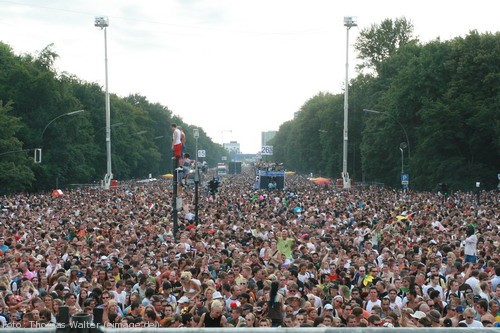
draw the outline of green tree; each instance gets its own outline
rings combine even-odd
[[[413,36],[413,24],[403,17],[394,20],[390,19],[386,19],[379,24],[372,24],[370,28],[366,28],[361,31],[354,45],[358,53],[358,57],[364,62],[358,67],[377,70],[378,71],[381,63],[395,53],[399,49],[409,43],[416,40]]]
[[[25,190],[29,188],[34,180],[34,175],[30,168],[33,162],[29,154],[32,154],[32,150],[23,149],[22,144],[16,137],[16,133],[21,129],[22,124],[20,119],[9,114],[12,110],[11,103],[4,105],[0,99],[0,122],[2,130],[0,132],[0,193],[4,194],[13,191]]]
[[[412,187],[418,189],[432,189],[440,182],[445,182],[456,188],[469,188],[478,176],[491,185],[499,163],[498,126],[500,122],[498,109],[500,44],[498,33],[480,35],[472,31],[467,37],[444,42],[437,40],[424,45],[409,44],[387,59],[382,64],[375,84],[380,92],[371,107],[384,112],[388,115],[366,115],[363,136],[363,166],[368,178],[395,186],[399,185],[398,168],[400,164],[399,143],[406,140],[396,120],[406,127],[411,143],[411,159],[406,159],[405,168],[410,174]]]
[[[276,158],[283,162],[288,169],[306,173],[320,174],[326,176],[333,176],[340,173],[342,169],[342,148],[343,100],[341,95],[333,95],[326,93],[320,93],[307,101],[301,108],[294,120],[284,123],[273,140],[273,144]]]

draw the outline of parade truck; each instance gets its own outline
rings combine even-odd
[[[218,163],[217,168],[217,175],[219,176],[223,176],[227,175],[227,167],[225,163]]]

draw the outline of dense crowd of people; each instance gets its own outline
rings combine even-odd
[[[448,194],[407,191],[370,187],[345,190],[315,184],[301,175],[287,175],[283,190],[254,190],[255,173],[223,176],[217,195],[213,196],[201,185],[198,215],[200,220],[195,222],[194,191],[186,186],[182,193],[183,210],[179,213],[178,230],[174,230],[172,219],[172,182],[167,179],[146,183],[124,183],[117,189],[82,188],[64,191],[62,196],[55,197],[48,193],[11,195],[1,198],[0,233],[0,320],[3,327],[57,327],[63,309],[71,315],[86,314],[96,323],[112,327],[458,327],[499,326],[500,277],[499,244],[500,192],[482,192],[479,205],[475,193],[457,192]]]

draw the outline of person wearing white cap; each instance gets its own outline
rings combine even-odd
[[[180,303],[190,303],[190,301],[188,297],[187,296],[183,296],[177,301],[180,305]]]
[[[101,255],[100,261],[100,265],[106,268],[110,267],[110,262],[109,264],[108,256],[104,255],[102,257]]]
[[[329,303],[327,303],[324,307],[321,315],[324,317],[327,315],[329,315],[333,317],[334,307]]]
[[[178,305],[176,309],[176,314],[182,314],[186,313],[189,309],[190,304],[190,300],[187,296],[183,296],[177,301]]]
[[[222,300],[223,298],[222,294],[218,291],[217,291],[213,293],[212,298],[214,300],[219,299],[217,300]]]

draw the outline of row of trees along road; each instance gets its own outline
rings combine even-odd
[[[407,133],[411,147],[411,156],[404,150],[404,169],[410,176],[410,186],[415,189],[432,190],[441,182],[448,183],[451,189],[470,190],[479,179],[483,188],[492,188],[498,184],[497,175],[500,171],[500,32],[480,34],[471,30],[467,36],[446,41],[434,40],[424,44],[414,37],[412,24],[404,18],[394,20],[388,19],[361,31],[354,45],[361,64],[357,67],[357,76],[349,82],[349,131],[348,172],[356,181],[379,182],[396,187],[400,186],[401,160],[400,143],[407,141],[403,128]],[[305,102],[294,119],[282,124],[273,142],[275,158],[285,163],[289,169],[339,178],[342,170],[343,94],[319,93]],[[378,110],[378,114],[364,112],[363,109]]]
[[[51,44],[36,55],[16,55],[8,45],[0,43],[0,193],[27,191],[50,190],[58,183],[61,189],[71,183],[90,184],[103,180],[106,169],[104,94],[103,88],[94,83],[85,82],[70,74],[56,72],[53,65],[57,57]],[[121,97],[112,94],[110,99],[112,125],[112,170],[116,179],[144,178],[151,174],[155,177],[171,171],[171,122],[182,126],[187,136],[188,150],[194,157],[194,149],[193,126],[186,123],[165,106],[149,102],[144,96],[136,95]],[[207,162],[214,166],[225,153],[221,145],[214,143],[200,127],[199,147],[207,151]],[[82,109],[86,111],[58,120],[46,128],[51,120],[66,113]],[[42,148],[42,163],[35,164],[33,158],[33,148]]]
[[[406,129],[411,147],[411,158],[405,150],[404,168],[410,175],[410,186],[415,189],[434,189],[439,182],[449,183],[451,189],[470,189],[478,179],[488,188],[496,185],[500,164],[500,34],[470,32],[467,36],[445,41],[435,40],[424,44],[414,37],[412,23],[403,18],[393,20],[389,19],[361,31],[354,45],[360,62],[357,75],[349,83],[349,139],[348,172],[357,181],[374,181],[397,187],[400,180],[400,143],[407,141],[401,125]],[[51,44],[36,55],[15,55],[9,46],[0,42],[0,193],[52,189],[57,178],[61,188],[68,183],[91,183],[102,179],[106,169],[104,95],[103,88],[94,83],[85,82],[68,73],[57,73],[53,66],[57,56]],[[192,126],[185,123],[164,105],[149,102],[144,96],[136,95],[121,97],[111,94],[113,172],[117,179],[143,178],[151,174],[156,176],[170,171],[170,124],[174,122],[184,126],[188,142],[194,143]],[[342,169],[343,94],[318,93],[303,104],[295,119],[282,124],[274,140],[274,159],[285,163],[288,169],[338,178]],[[209,164],[215,164],[224,153],[222,147],[214,143],[200,130],[199,146],[206,149]],[[43,132],[47,123],[64,113],[81,109],[87,110],[49,127]],[[43,148],[43,164],[33,164],[32,148]],[[375,109],[385,114],[366,114],[362,109]]]

